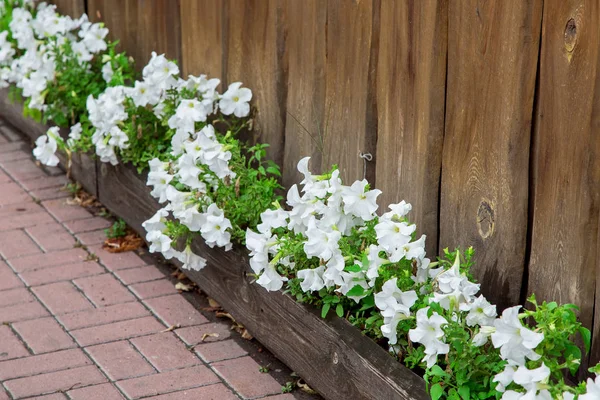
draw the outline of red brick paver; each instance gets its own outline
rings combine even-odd
[[[0,121],[0,400],[127,400],[152,398],[158,400],[221,400],[254,398],[293,399],[293,395],[277,396],[282,387],[271,375],[258,372],[260,367],[233,338],[228,324],[211,322],[179,293],[165,274],[133,252],[109,253],[101,247],[105,237],[103,229],[110,226],[110,222],[68,202],[63,187],[68,180],[56,169],[41,169],[32,161],[29,148],[14,135],[6,136]]]

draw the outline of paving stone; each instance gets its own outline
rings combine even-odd
[[[55,200],[48,200],[42,202],[43,207],[46,208],[49,213],[60,222],[70,221],[78,219],[89,218],[93,215],[82,207],[78,205],[72,205],[68,204],[66,199],[57,199]]]
[[[35,301],[35,299],[28,290],[24,287],[20,287],[11,289],[0,292],[0,308],[17,304],[25,303]]]
[[[9,262],[15,271],[21,273],[27,271],[67,264],[86,261],[88,255],[85,251],[79,248],[70,248],[70,249],[55,251],[47,253],[32,255],[9,260]]]
[[[195,400],[199,399],[206,400],[237,400],[238,398],[232,391],[222,384],[214,384],[212,385],[206,386],[194,389],[186,390],[152,397],[153,400],[177,400],[184,399]]]
[[[13,127],[9,125],[3,124],[0,130],[1,131],[3,136],[4,136],[11,142],[22,142],[23,136],[23,134],[21,133]]]
[[[23,142],[13,142],[15,143],[2,144],[0,147],[0,153],[12,152],[18,149],[25,149],[29,147]]]
[[[9,182],[0,184],[0,204],[2,205],[17,204],[25,202],[32,201],[31,196],[20,187],[17,183],[13,182]]]
[[[0,205],[0,217],[13,217],[17,215],[24,215],[38,213],[45,213],[44,208],[37,204],[32,201],[27,201],[29,202],[14,204],[4,205]]]
[[[23,282],[18,278],[7,264],[0,260],[0,291],[11,289],[23,286]]]
[[[11,259],[33,254],[41,254],[42,251],[38,245],[22,230],[15,230],[11,231],[0,232],[0,254],[6,259]]]
[[[98,307],[102,307],[115,304],[124,303],[136,300],[134,296],[129,292],[127,288],[118,281],[115,277],[110,274],[104,274],[92,277],[78,279],[73,281],[93,303]]]
[[[197,326],[186,327],[174,330],[174,331],[186,344],[191,346],[201,343],[207,343],[225,340],[231,337],[231,332],[230,325],[219,323],[208,323]]]
[[[54,187],[63,187],[70,182],[63,174],[62,176],[50,176],[27,180],[19,182],[27,191],[36,190]]]
[[[251,399],[268,395],[281,393],[281,386],[272,376],[259,372],[260,365],[250,357],[245,357],[213,363],[212,366],[219,375],[224,378],[233,389],[245,399]]]
[[[70,232],[74,234],[93,231],[100,229],[108,228],[112,226],[112,222],[103,218],[97,217],[93,217],[86,219],[79,219],[65,222],[64,225]]]
[[[56,315],[88,309],[92,309],[93,305],[82,295],[72,283],[68,282],[59,282],[47,285],[34,287],[32,290],[37,297],[45,304],[52,313]]]
[[[15,358],[21,357],[25,357],[29,355],[29,353],[23,344],[12,331],[10,327],[5,325],[0,325],[0,361],[3,361]]]
[[[0,323],[9,323],[31,319],[37,318],[49,315],[47,311],[38,301],[33,302],[18,304],[0,308]]]
[[[68,400],[66,396],[64,394],[58,393],[53,393],[55,394],[44,395],[46,396],[40,396],[30,397],[26,400]]]
[[[61,224],[53,221],[52,223],[36,225],[31,227],[26,228],[27,233],[32,237],[37,244],[47,252],[62,250],[72,249],[75,243],[74,239]]]
[[[21,279],[29,286],[36,286],[56,282],[71,280],[79,278],[103,274],[105,272],[104,268],[95,262],[81,262],[79,263],[69,264],[61,266],[45,268],[37,270],[29,271],[20,274]]]
[[[212,343],[200,344],[195,347],[195,352],[205,361],[209,363],[246,356],[248,353],[233,340],[226,340],[224,341],[214,342]]]
[[[0,220],[0,231],[8,231],[16,229],[20,229],[25,228],[39,224],[52,222],[53,220],[51,216],[47,213],[43,212],[36,213],[21,213],[21,215],[3,216]]]
[[[164,332],[159,334],[135,338],[130,341],[158,371],[163,372],[168,370],[182,368],[191,366],[201,364],[201,360],[188,351],[184,343],[177,338],[172,332]]]
[[[76,347],[76,345],[72,338],[67,334],[52,317],[44,318],[19,322],[12,324],[13,328],[21,337],[32,351],[36,354],[51,352]]]
[[[285,393],[287,394],[282,394],[278,395],[265,397],[264,399],[273,400],[294,400],[295,398],[295,396],[289,393]]]
[[[85,386],[99,383],[106,382],[106,378],[101,373],[96,366],[85,366],[72,369],[10,380],[3,383],[13,396],[18,398],[51,393],[58,391],[63,391],[81,386]]]
[[[133,302],[131,303],[119,304],[100,308],[96,308],[78,312],[60,315],[56,317],[67,330],[72,330],[113,323],[152,315],[141,303]]]
[[[209,321],[188,302],[185,298],[178,294],[175,295],[167,296],[144,300],[144,303],[168,326],[178,326],[182,327],[202,324]]]
[[[89,246],[89,250],[93,253],[98,256],[102,264],[111,271],[115,271],[147,265],[138,255],[133,252],[111,253],[105,250],[99,244],[94,246]]]
[[[125,398],[120,393],[112,384],[106,383],[104,384],[96,385],[74,390],[67,392],[71,400],[121,400]]]
[[[174,284],[170,281],[166,279],[152,281],[130,285],[130,289],[138,298],[142,299],[146,299],[150,298],[163,296],[171,294],[177,294],[178,292],[175,288]]]
[[[156,267],[152,265],[147,266],[116,271],[115,274],[125,285],[129,285],[137,283],[145,282],[164,278],[166,276]]]
[[[116,384],[130,399],[138,399],[142,397],[150,396],[183,390],[220,382],[219,378],[210,370],[205,366],[194,366],[194,367],[166,372],[148,376],[121,381]]]
[[[73,196],[69,192],[62,187],[51,187],[47,188],[31,190],[29,193],[31,196],[41,201],[46,200],[59,199],[66,198],[70,198]]]
[[[154,317],[146,317],[124,321],[93,327],[80,329],[71,331],[71,334],[81,346],[86,346],[130,338],[159,332],[165,329],[163,325],[158,322]]]
[[[46,176],[45,172],[37,166],[35,164],[32,159],[26,159],[22,160],[18,160],[8,163],[2,165],[3,168],[14,180],[19,181],[41,177]]]
[[[9,397],[7,393],[1,385],[0,387],[0,400],[12,400]]]
[[[30,159],[31,157],[31,152],[24,151],[24,150],[19,149],[11,152],[0,153],[0,164],[8,163],[9,162],[19,160]]]
[[[121,341],[88,347],[85,349],[94,361],[105,373],[111,380],[120,380],[142,376],[157,373],[154,369],[128,341]]]
[[[106,234],[103,229],[99,230],[79,233],[74,236],[84,245],[89,246],[98,244],[102,244],[107,239]]]
[[[0,362],[0,381],[5,381],[11,379],[68,369],[91,364],[91,362],[81,349],[70,349],[46,354],[30,356],[7,361]]]

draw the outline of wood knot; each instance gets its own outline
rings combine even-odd
[[[479,208],[477,212],[477,225],[480,236],[484,239],[488,238],[493,234],[495,226],[495,215],[494,211],[493,202],[483,199],[480,204]]]
[[[567,55],[568,60],[570,61],[577,42],[577,24],[574,18],[572,18],[567,21],[564,32],[564,44]]]
[[[337,352],[333,352],[332,359],[333,364],[336,365],[339,363],[339,360]]]

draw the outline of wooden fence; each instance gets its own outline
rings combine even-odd
[[[311,168],[316,171],[338,163],[346,180],[366,177],[381,191],[383,205],[403,199],[413,203],[412,217],[426,235],[429,255],[446,248],[474,246],[476,253],[476,275],[483,284],[483,293],[502,306],[520,303],[533,291],[539,298],[578,304],[583,323],[594,330],[592,361],[600,360],[600,305],[596,307],[597,275],[600,283],[600,75],[600,3],[594,0],[457,0],[55,0],[62,12],[77,15],[86,10],[93,21],[104,20],[114,38],[143,66],[153,50],[178,60],[185,74],[206,73],[227,83],[240,80],[254,91],[256,139],[271,144],[270,156],[284,167],[284,184],[297,181],[296,162],[303,156],[312,154]],[[374,156],[369,162],[359,156],[368,153]]]

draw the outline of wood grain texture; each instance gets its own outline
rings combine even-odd
[[[212,78],[223,79],[224,75],[223,65],[224,49],[223,36],[224,32],[222,24],[224,0],[180,0],[181,39],[183,76],[190,74],[196,75],[205,74]]]
[[[355,1],[327,0],[327,42],[325,120],[326,129],[325,136],[325,152],[322,163],[325,170],[332,164],[338,164],[343,180],[349,184],[356,179],[364,179],[364,161],[359,157],[360,152],[374,154],[376,130],[370,123],[368,116],[370,108],[370,79],[376,70],[371,70],[371,52],[378,45],[373,39],[373,23],[374,13],[378,13],[378,2],[370,1]],[[371,185],[375,183],[371,178]]]
[[[429,255],[437,254],[439,190],[444,124],[448,13],[446,0],[421,1],[417,0],[405,1],[383,0],[381,4],[381,19],[379,39],[379,54],[377,74],[377,104],[378,122],[376,164],[377,187],[383,191],[379,203],[384,208],[403,199],[414,205],[410,217],[418,226],[418,235],[427,234],[426,248]]]
[[[283,182],[286,188],[301,180],[301,176],[296,167],[299,160],[306,156],[311,156],[310,168],[315,173],[321,173],[322,144],[321,140],[325,125],[324,117],[325,97],[326,34],[327,10],[320,0],[309,0],[301,2],[294,0],[286,0],[283,4],[285,19],[287,26],[286,55],[289,64],[285,132],[285,142],[283,170]]]
[[[109,29],[109,38],[120,42],[119,48],[126,51],[136,62],[136,69],[141,70],[151,57],[151,52],[155,51],[159,54],[165,53],[167,58],[175,60],[181,65],[181,31],[179,17],[179,2],[170,0],[137,0],[133,1],[111,0],[88,0],[88,12],[92,21],[103,21]]]
[[[78,18],[85,13],[85,0],[53,0],[48,2],[55,4],[57,6],[57,10],[60,14],[72,16],[70,17],[74,18]]]
[[[552,300],[562,303],[573,303],[580,307],[580,320],[589,328],[592,324],[599,252],[597,247],[600,206],[600,80],[598,76],[600,63],[600,7],[597,1],[545,2],[540,60],[540,75],[535,124],[533,162],[533,211],[531,253],[529,264],[529,293],[535,293],[539,300]],[[599,320],[595,319],[594,331],[596,339],[592,360],[598,361],[600,350],[597,342],[600,337]]]
[[[474,272],[478,280],[483,283],[482,293],[501,308],[519,303],[525,260],[528,213],[528,173],[530,138],[542,11],[542,0],[486,2],[470,1],[449,2],[447,103],[443,154],[440,214],[440,249],[474,246],[476,252]]]
[[[283,56],[284,42],[284,25],[281,21],[281,12],[280,3],[275,0],[248,0],[241,2],[234,0],[229,0],[227,4],[227,43],[226,80],[227,84],[240,81],[253,91],[253,103],[257,110],[252,137],[254,142],[269,143],[268,156],[280,165],[283,161],[286,82],[285,76],[287,68]]]

